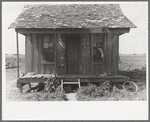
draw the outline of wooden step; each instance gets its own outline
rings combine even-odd
[[[78,84],[78,82],[63,82],[63,84]]]
[[[76,82],[65,82],[64,79],[61,79],[61,91],[63,91],[63,84],[78,84],[79,88],[81,87],[80,81],[79,77],[77,80],[76,78]]]

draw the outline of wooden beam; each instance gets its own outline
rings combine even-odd
[[[66,28],[52,29],[32,29],[34,28],[28,29],[23,28],[19,29],[16,29],[16,32],[23,34],[32,33],[45,33],[43,34],[48,33],[60,33],[58,32],[63,33],[103,33],[102,28],[75,28],[77,29]]]
[[[115,74],[119,73],[117,72],[118,70],[118,36],[120,35],[116,34],[113,34],[112,37],[112,62],[111,60],[112,64],[112,72]]]
[[[32,37],[33,41],[33,48],[34,46],[33,50],[34,48],[33,59],[33,70],[37,75],[38,71],[38,43],[37,45],[38,41],[37,34],[33,34],[33,39]]]
[[[16,31],[16,38],[17,50],[17,70],[18,72],[17,75],[19,79],[19,50],[18,37],[18,33]]]
[[[14,30],[17,30],[15,31],[24,35],[30,33],[56,33],[60,32],[61,33],[118,33],[122,34],[125,33],[129,33],[130,29],[131,28],[75,28],[77,29],[66,28],[50,29],[41,29],[43,28],[39,29],[34,29],[32,28],[28,29],[22,28],[18,29],[18,28]]]
[[[38,53],[39,51],[38,56],[39,59],[38,60],[39,67],[38,68],[38,72],[41,73],[41,56],[42,58],[41,53],[42,48],[41,45],[42,47],[41,42],[41,34],[38,34]]]
[[[111,39],[112,34],[110,34],[112,33],[108,34],[108,42],[107,40],[108,45],[107,52],[108,50],[107,55],[107,72],[110,73],[111,73],[111,58],[112,54],[111,56],[112,52],[111,54],[112,50],[112,37]]]
[[[118,64],[119,62],[118,61],[120,61],[119,52],[119,34],[117,37],[117,74],[118,74],[119,67]]]
[[[110,28],[108,29],[112,32],[110,33],[119,33],[124,34],[125,33],[129,33],[130,29],[131,28]]]
[[[56,60],[57,52],[57,36],[56,38],[57,34],[55,32],[54,34],[54,53],[55,51],[54,56],[54,65],[55,73],[57,73],[57,69],[56,64],[57,60],[56,62],[57,58]]]
[[[32,48],[33,50],[32,45],[32,34],[28,34],[27,38],[28,37],[27,43],[28,43],[27,47],[28,57],[28,72],[32,72],[32,55],[33,57],[32,52]]]
[[[27,51],[28,42],[27,38],[29,37],[25,36],[25,74],[27,74],[28,70],[28,62],[27,64],[28,60],[28,49]]]
[[[44,57],[43,46],[44,44],[43,37],[41,34],[41,61],[42,62],[44,58],[43,55]],[[41,63],[41,72],[43,75],[44,71],[44,65]]]
[[[93,33],[91,33],[91,73],[93,76]]]

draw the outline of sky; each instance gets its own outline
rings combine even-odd
[[[131,28],[129,33],[124,34],[119,37],[119,53],[124,54],[147,54],[148,50],[148,2],[104,2],[98,2],[101,3],[113,3],[120,4],[121,9],[124,15],[132,22],[138,27],[136,28]],[[47,4],[47,2],[2,2],[2,39],[3,53],[5,50],[5,54],[16,54],[17,51],[16,46],[16,34],[14,29],[8,29],[9,25],[13,22],[15,21],[15,20],[22,11],[23,8],[25,4],[40,4],[42,3]],[[19,34],[19,52],[20,54],[24,54],[25,52],[25,38],[23,35]],[[87,2],[90,3],[97,3],[95,2]],[[49,4],[52,4],[52,2],[49,2]],[[81,2],[84,3],[88,3],[86,2]],[[61,3],[64,4],[64,3],[65,2]],[[69,2],[66,3],[69,4]]]

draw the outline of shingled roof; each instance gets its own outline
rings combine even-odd
[[[40,5],[25,5],[23,10],[22,12],[15,21],[8,27],[11,28],[88,28],[99,27],[118,28],[135,28],[136,26],[123,14],[119,5],[117,4],[63,4],[51,5],[47,4],[44,4]]]

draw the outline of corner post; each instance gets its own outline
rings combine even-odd
[[[17,73],[19,79],[19,50],[18,37],[18,32],[16,32],[16,38],[17,50],[17,70],[18,72]]]

